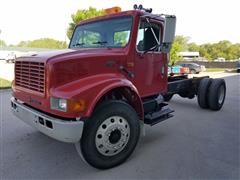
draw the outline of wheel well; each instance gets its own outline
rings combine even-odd
[[[113,89],[104,94],[97,103],[95,107],[95,108],[104,101],[111,100],[119,100],[123,101],[127,103],[133,107],[137,113],[140,119],[143,120],[143,109],[142,102],[140,98],[137,93],[130,89],[131,88],[125,87],[120,87]]]

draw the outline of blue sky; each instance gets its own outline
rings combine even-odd
[[[177,17],[177,25],[176,34],[192,37],[190,41],[200,44],[210,42],[217,42],[221,40],[229,40],[234,43],[240,43],[240,39],[239,6],[237,0],[173,0],[167,0],[163,1],[159,0],[140,0],[108,0],[104,1],[98,0],[40,0],[0,0],[0,28],[1,32],[0,37],[9,44],[16,44],[20,41],[25,40],[31,40],[46,37],[53,38],[59,40],[67,40],[66,33],[68,24],[71,20],[71,15],[78,9],[84,9],[90,6],[100,9],[118,6],[125,10],[133,9],[132,8],[134,4],[143,4],[143,6],[153,8],[153,13],[158,13],[175,14]]]

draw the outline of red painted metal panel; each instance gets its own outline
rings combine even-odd
[[[167,54],[161,53],[156,54],[154,53],[145,54],[145,60],[140,58],[136,51],[136,44],[137,34],[140,16],[144,13],[140,11],[129,11],[122,13],[100,17],[80,23],[88,23],[91,21],[98,20],[119,16],[133,16],[133,22],[132,31],[129,42],[126,47],[118,48],[112,48],[70,49],[43,53],[39,53],[26,57],[18,58],[15,67],[15,81],[13,85],[13,96],[31,106],[44,112],[67,118],[84,117],[89,117],[98,101],[102,95],[114,88],[123,87],[127,87],[139,95],[137,103],[141,102],[141,98],[150,95],[165,92],[167,87]],[[85,112],[63,112],[50,109],[50,96],[69,99],[85,99],[87,107]],[[134,77],[128,77],[130,76],[119,67],[123,66],[130,72],[134,74]]]

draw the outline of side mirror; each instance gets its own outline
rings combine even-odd
[[[173,42],[175,36],[176,20],[176,16],[172,15],[163,15],[165,16],[164,19],[165,17],[164,28],[163,34],[162,49],[161,47],[162,52],[166,52],[166,53],[170,52],[171,46]]]

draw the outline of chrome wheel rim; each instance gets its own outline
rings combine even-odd
[[[225,91],[224,86],[221,86],[218,93],[218,103],[221,104],[223,103],[224,99]]]
[[[129,140],[130,134],[130,128],[128,123],[126,119],[122,117],[118,116],[112,116],[103,121],[99,127],[96,133],[95,140],[96,147],[99,153],[106,156],[111,156],[115,155],[119,153],[124,149],[127,144]]]

